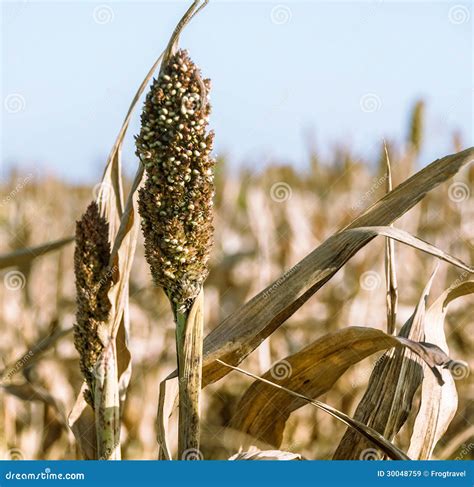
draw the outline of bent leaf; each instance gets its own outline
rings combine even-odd
[[[356,420],[351,418],[338,410],[320,401],[311,399],[297,392],[293,391],[273,382],[253,374],[240,368],[228,364],[219,360],[222,365],[267,384],[273,387],[281,390],[294,397],[297,397],[317,408],[329,414],[341,422],[352,428],[361,435],[383,451],[389,457],[393,459],[404,460],[411,459],[403,452],[384,438],[383,436],[373,429]]]
[[[368,234],[372,233],[374,237],[381,235],[405,244],[427,253],[464,270],[470,273],[474,273],[474,268],[466,264],[459,259],[448,254],[442,250],[407,232],[393,227],[377,226],[371,227],[363,227],[347,230],[351,232],[364,234]]]
[[[84,399],[84,394],[88,387],[84,383],[72,409],[68,418],[68,424],[75,437],[80,453],[85,460],[92,460],[97,459],[97,438],[95,426],[95,417],[93,409]]]
[[[0,383],[8,382],[17,374],[41,359],[45,353],[49,350],[62,338],[67,335],[72,331],[72,327],[65,329],[56,328],[53,332],[42,337],[27,351],[13,363],[5,367],[0,373]]]
[[[99,189],[97,198],[101,212],[107,218],[109,225],[109,240],[113,243],[109,267],[113,282],[108,294],[108,298],[111,304],[110,319],[106,329],[99,331],[104,344],[108,345],[109,341],[113,341],[118,352],[116,368],[117,374],[115,384],[121,403],[124,401],[131,373],[131,356],[128,346],[129,327],[128,306],[128,295],[129,277],[134,256],[138,232],[138,223],[135,217],[135,195],[143,176],[143,165],[139,165],[134,181],[128,195],[125,210],[123,206],[123,195],[120,157],[123,140],[130,121],[133,110],[162,58],[161,54],[151,68],[135,94],[118,135],[109,155]],[[94,429],[94,415],[92,409],[86,404],[81,390],[70,416],[70,424],[83,453],[88,459],[90,455],[96,455],[97,451],[90,446],[91,436],[90,430]],[[110,377],[107,385],[110,389],[111,385]]]
[[[418,343],[389,335],[380,330],[362,327],[349,327],[322,337],[295,354],[288,357],[279,362],[263,375],[264,379],[271,380],[282,386],[314,399],[327,392],[348,368],[376,352],[390,348],[403,346],[422,354],[432,368],[449,363],[449,359],[445,354],[442,361],[439,356],[433,357],[431,350]],[[289,398],[285,392],[274,388],[257,380],[248,389],[241,399],[236,409],[237,413],[232,420],[231,427],[278,448],[281,443],[286,423],[291,413],[307,403],[297,397]]]
[[[424,460],[430,458],[437,443],[447,429],[457,410],[458,398],[453,376],[456,378],[457,372],[463,373],[463,368],[461,364],[454,364],[441,372],[444,382],[441,387],[430,374],[425,374],[423,379],[421,395],[421,404],[414,425],[408,453],[414,459]],[[448,289],[440,295],[427,311],[425,319],[425,340],[437,345],[449,354],[444,328],[444,322],[449,304],[457,298],[474,293],[474,281],[467,281]]]

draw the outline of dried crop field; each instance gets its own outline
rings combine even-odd
[[[407,114],[406,141],[397,144],[381,141],[377,159],[362,157],[341,141],[330,156],[322,157],[316,149],[308,147],[306,167],[299,169],[276,162],[259,171],[231,170],[232,161],[212,156],[212,133],[208,130],[210,84],[178,42],[178,34],[200,7],[195,1],[132,102],[131,109],[141,110],[141,132],[137,136],[137,175],[130,180],[121,174],[119,153],[128,125],[128,116],[109,155],[102,180],[91,186],[76,186],[32,172],[14,172],[0,187],[0,375],[0,456],[15,459],[354,459],[474,459],[473,318],[474,207],[472,199],[474,148],[468,149],[456,134],[446,134],[452,145],[451,153],[432,163],[419,158],[425,137],[422,100]]]

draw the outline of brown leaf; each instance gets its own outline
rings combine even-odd
[[[401,450],[387,440],[375,430],[356,420],[336,409],[320,401],[311,399],[304,395],[256,375],[237,367],[235,367],[219,360],[222,365],[253,378],[274,388],[284,391],[291,396],[301,399],[307,403],[327,413],[348,426],[382,450],[389,458],[401,460],[409,460],[409,457]]]
[[[376,364],[370,377],[366,391],[355,412],[354,418],[371,427],[391,441],[406,421],[412,406],[414,396],[423,379],[423,371],[420,359],[409,350],[394,350],[385,353]],[[404,341],[408,339],[416,341],[422,340],[424,336],[424,322],[427,298],[436,272],[436,268],[424,289],[414,313],[401,329],[398,339]],[[366,440],[348,429],[342,439],[335,453],[333,458],[347,460],[361,458],[370,446]],[[445,354],[432,344],[429,349],[432,363],[439,362],[439,358],[444,354],[446,364],[450,363]],[[443,379],[438,369],[431,369],[436,371],[436,380],[442,383]],[[422,344],[416,345],[426,349]],[[376,456],[378,452],[372,452]]]
[[[57,250],[74,241],[74,237],[67,237],[62,239],[50,242],[34,247],[20,249],[8,254],[0,256],[0,269],[16,266],[23,266],[29,264],[36,258]]]
[[[157,441],[160,447],[159,455],[159,459],[170,460],[172,459],[169,447],[169,420],[174,409],[177,405],[178,389],[178,378],[173,373],[160,383],[157,416]]]
[[[38,385],[28,382],[21,383],[14,383],[1,386],[5,391],[24,401],[37,401],[51,407],[52,411],[54,411],[56,418],[63,427],[67,430],[68,426],[67,419],[65,413],[64,405],[50,394],[48,390]]]
[[[97,459],[97,438],[95,426],[95,416],[92,407],[88,405],[84,399],[84,394],[87,388],[87,387],[84,383],[68,418],[68,423],[76,439],[79,450],[85,460],[92,460]]]
[[[319,289],[356,253],[375,237],[374,233],[349,232],[342,230],[332,236],[296,265],[264,290],[221,322],[206,338],[204,344],[204,360],[203,381],[204,385],[214,382],[227,374],[228,370],[216,361],[220,358],[231,364],[238,364],[270,335],[312,296]],[[456,154],[447,156],[432,163],[404,182],[373,205],[351,223],[345,230],[350,230],[360,227],[387,226],[400,217],[419,202],[430,191],[453,176],[464,166],[474,159],[474,147]]]
[[[131,372],[131,356],[128,346],[129,325],[128,316],[128,294],[129,276],[134,256],[138,232],[138,221],[135,217],[135,195],[143,176],[143,166],[140,164],[130,191],[127,198],[125,209],[123,209],[123,192],[122,188],[120,156],[122,143],[134,108],[157,67],[161,61],[162,54],[155,62],[140,86],[131,104],[108,159],[97,197],[101,211],[107,218],[109,225],[109,239],[113,244],[109,266],[109,270],[112,274],[113,283],[107,296],[111,304],[110,319],[106,330],[100,330],[101,336],[106,345],[109,340],[115,341],[115,346],[119,353],[117,357],[117,372],[116,385],[121,402],[124,401]],[[75,435],[81,450],[86,458],[97,458],[88,456],[98,452],[91,448],[91,432],[95,427],[95,418],[92,410],[86,403],[81,389],[70,417],[71,428]]]
[[[17,374],[25,368],[30,366],[40,359],[42,356],[56,344],[58,340],[67,335],[72,331],[72,326],[71,328],[63,329],[56,328],[53,332],[42,337],[27,351],[12,364],[8,365],[0,374],[0,378],[1,382],[9,382]]]
[[[389,226],[373,226],[371,227],[362,227],[349,230],[351,232],[365,234],[371,234],[375,237],[381,235],[400,242],[427,253],[464,270],[470,273],[474,273],[474,268],[466,264],[459,259],[448,254],[442,250],[416,237],[405,231]]]
[[[402,345],[414,350],[422,350],[433,367],[433,362],[429,356],[431,352],[419,344],[406,340],[401,340],[376,329],[360,327],[349,327],[322,337],[300,351],[280,361],[264,374],[263,378],[273,381],[287,388],[311,398],[316,398],[327,392],[348,368],[369,356],[379,351]],[[278,447],[281,443],[286,423],[291,413],[304,405],[305,401],[298,398],[289,398],[285,392],[271,387],[257,380],[249,388],[238,403],[236,414],[232,420],[231,427],[241,431],[259,440]],[[449,359],[446,355],[443,363],[448,363]]]

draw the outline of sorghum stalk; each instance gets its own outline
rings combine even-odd
[[[210,81],[202,79],[199,70],[189,57],[186,51],[180,50],[169,56],[158,77],[153,83],[147,96],[141,118],[141,130],[136,142],[137,154],[145,165],[147,178],[139,196],[139,209],[145,241],[145,253],[155,285],[163,288],[171,303],[175,318],[180,398],[179,409],[179,457],[183,458],[188,450],[197,450],[199,446],[199,400],[201,384],[202,346],[202,317],[196,307],[202,306],[202,299],[197,300],[208,273],[208,262],[213,236],[212,214],[214,190],[213,169],[215,162],[211,154],[214,133],[207,131],[210,106],[208,99]]]
[[[98,205],[93,201],[76,225],[76,246],[74,260],[76,283],[77,306],[76,323],[74,327],[74,342],[80,356],[80,367],[87,385],[85,400],[94,410],[96,421],[97,445],[97,458],[102,459],[120,459],[118,398],[116,392],[117,375],[114,342],[109,342],[105,347],[100,335],[101,330],[106,328],[109,318],[111,307],[108,294],[112,284],[112,274],[109,270],[110,246],[108,239],[108,222],[100,215]]]

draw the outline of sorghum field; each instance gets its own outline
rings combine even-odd
[[[453,149],[431,165],[419,156],[425,139],[423,101],[419,101],[406,116],[406,141],[396,144],[381,140],[379,157],[370,159],[355,153],[343,142],[326,158],[308,141],[307,164],[301,169],[275,162],[260,170],[236,170],[226,158],[214,159],[207,121],[211,109],[206,94],[212,87],[173,37],[151,84],[134,108],[142,113],[142,128],[137,140],[137,178],[120,175],[120,134],[107,163],[103,180],[92,186],[76,186],[32,172],[14,172],[1,184],[0,213],[0,456],[15,459],[233,459],[360,459],[395,458],[474,459],[473,316],[474,209],[472,197],[474,151],[456,134],[445,134]]]

